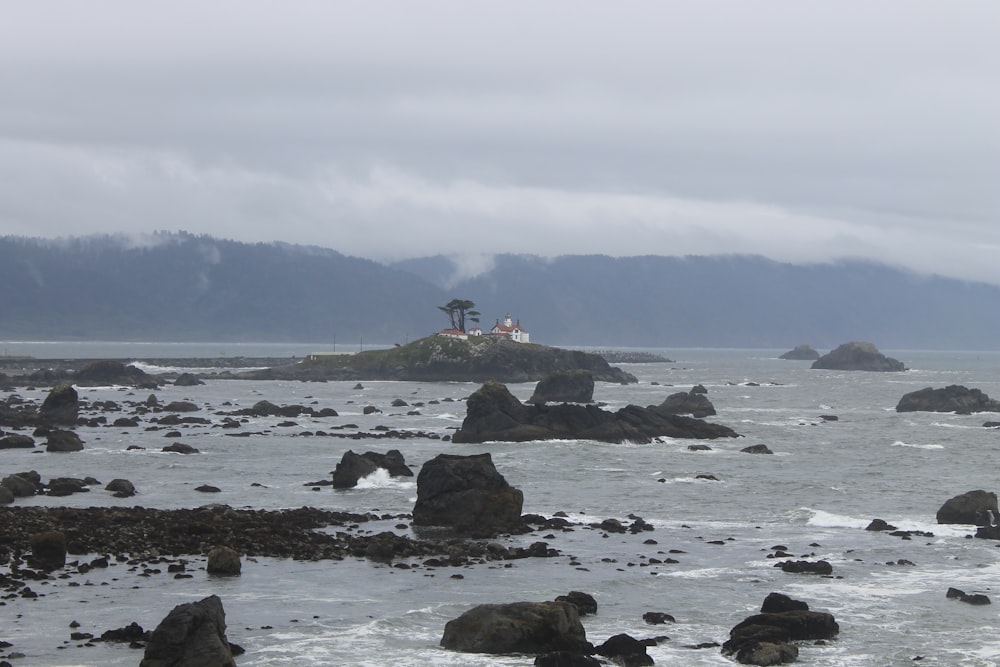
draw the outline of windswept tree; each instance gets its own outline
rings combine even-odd
[[[442,311],[448,315],[452,328],[464,332],[466,331],[466,321],[478,323],[480,313],[474,309],[475,305],[473,301],[460,299],[451,299],[445,306],[438,306],[438,309]]]

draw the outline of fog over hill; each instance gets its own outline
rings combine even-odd
[[[0,340],[274,341],[402,343],[442,329],[448,321],[437,307],[456,297],[475,301],[485,329],[508,313],[524,325],[534,342],[555,345],[658,347],[742,347],[787,349],[804,342],[823,350],[851,340],[868,340],[885,349],[1000,349],[1000,287],[916,274],[865,261],[793,266],[753,256],[665,257],[564,256],[551,259],[521,255],[430,257],[385,265],[322,248],[281,244],[250,244],[182,233],[159,233],[140,243],[120,237],[98,236],[55,241],[14,237],[0,237]]]

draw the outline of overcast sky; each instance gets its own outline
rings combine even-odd
[[[492,253],[661,255],[751,253],[799,263],[857,256],[944,275],[1000,283],[1000,1],[721,1],[598,2],[594,1],[260,1],[0,0],[0,233],[44,237],[179,229],[239,240],[313,244],[380,261],[448,252],[474,258]]]

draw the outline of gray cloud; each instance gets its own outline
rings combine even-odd
[[[633,3],[297,2],[60,3],[43,1],[9,6],[0,37],[0,232],[36,236],[180,229],[251,241],[278,240],[327,246],[348,254],[387,259],[439,253],[468,255],[467,271],[493,253],[705,254],[751,252],[798,262],[867,257],[923,271],[999,283],[1000,212],[1000,89],[994,83],[1000,55],[993,33],[1000,22],[1000,5],[984,0],[954,6],[928,1],[853,3],[637,2]]]

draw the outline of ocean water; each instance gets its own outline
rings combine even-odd
[[[594,397],[608,408],[659,403],[669,394],[702,383],[719,414],[708,419],[734,428],[742,438],[711,441],[671,440],[642,445],[571,441],[458,445],[430,438],[353,441],[300,434],[351,422],[366,431],[380,426],[447,435],[460,425],[466,411],[462,400],[478,387],[467,383],[339,382],[315,383],[209,380],[205,386],[158,388],[160,401],[189,400],[203,407],[197,417],[249,406],[259,400],[335,408],[338,418],[259,419],[243,428],[261,435],[235,439],[210,426],[185,428],[181,440],[202,450],[197,456],[165,454],[163,431],[106,427],[78,429],[87,449],[70,455],[0,450],[0,475],[34,468],[46,479],[62,476],[131,479],[140,494],[118,500],[99,488],[69,497],[18,499],[20,505],[191,507],[212,503],[254,508],[313,507],[359,512],[408,513],[416,497],[415,481],[375,474],[352,491],[314,490],[305,483],[328,477],[345,451],[400,449],[413,470],[440,453],[490,453],[499,471],[525,494],[524,511],[549,516],[562,510],[580,524],[638,515],[656,528],[653,532],[619,535],[589,529],[499,538],[511,546],[545,540],[563,556],[456,568],[402,570],[361,560],[312,563],[263,558],[245,562],[239,578],[212,578],[195,569],[193,579],[175,580],[166,574],[141,578],[118,567],[32,585],[43,598],[6,600],[0,611],[0,637],[25,655],[19,665],[136,665],[142,653],[119,645],[83,646],[69,639],[72,620],[94,635],[135,621],[151,630],[173,606],[217,593],[226,607],[229,639],[248,650],[238,665],[532,665],[532,656],[488,656],[454,653],[438,647],[445,623],[476,604],[552,599],[575,589],[593,594],[599,613],[583,618],[589,640],[597,644],[622,631],[639,638],[669,636],[648,651],[658,665],[733,665],[717,648],[688,648],[706,642],[724,642],[731,627],[757,610],[768,592],[780,591],[836,616],[842,632],[833,642],[799,647],[802,665],[1000,665],[994,606],[973,607],[944,597],[948,586],[995,597],[1000,587],[1000,542],[970,539],[973,526],[937,526],[934,514],[947,499],[973,489],[997,490],[1000,431],[981,426],[1000,415],[898,414],[893,409],[902,394],[927,386],[966,385],[1000,397],[1000,353],[885,351],[912,369],[894,374],[809,370],[809,363],[777,360],[778,350],[660,350],[676,363],[622,365],[641,380],[635,385],[598,384]],[[826,559],[834,566],[834,578],[783,573],[767,556],[777,544],[808,560]],[[118,387],[80,388],[84,400],[141,401],[151,392]],[[883,518],[901,529],[933,532],[933,537],[906,539],[863,530],[873,518]],[[669,612],[678,622],[654,627],[641,620],[645,611]],[[422,405],[417,416],[390,405],[395,398]],[[522,401],[532,393],[533,383],[508,385]],[[766,443],[774,455],[750,455],[740,449]],[[405,533],[392,521],[362,527]],[[223,490],[207,496],[193,490],[204,483]],[[18,393],[40,399],[45,391],[19,388]],[[688,451],[695,441],[710,445],[711,451]],[[382,414],[362,415],[365,405],[380,407]],[[296,354],[270,348],[267,355]],[[146,451],[125,451],[133,443]]]

